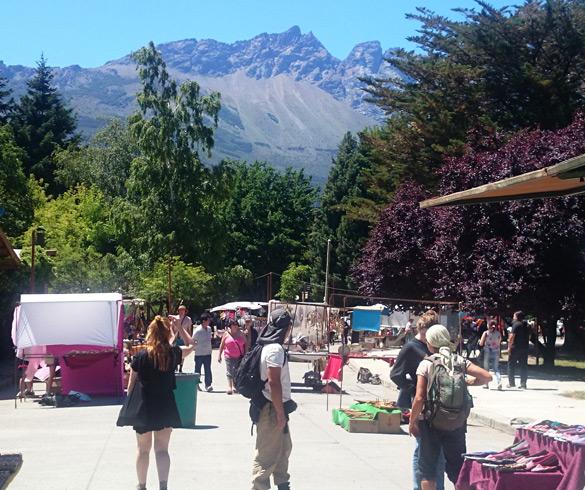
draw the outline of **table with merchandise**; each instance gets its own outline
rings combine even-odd
[[[457,490],[554,490],[580,490],[585,488],[585,425],[570,425],[544,420],[517,429],[514,444],[501,451],[489,451],[464,454],[465,460],[456,485]]]

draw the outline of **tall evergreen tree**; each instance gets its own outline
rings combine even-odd
[[[570,123],[575,113],[585,106],[585,3],[581,0],[527,0],[519,6],[497,9],[482,1],[477,1],[478,9],[458,9],[459,18],[454,21],[423,8],[409,18],[420,22],[419,34],[410,39],[419,47],[417,51],[396,50],[387,61],[406,76],[402,79],[368,80],[368,90],[374,103],[386,112],[388,120],[382,131],[371,139],[374,168],[371,186],[381,192],[394,189],[407,178],[434,188],[438,183],[436,171],[447,156],[462,156],[470,129],[482,128],[485,134],[497,129],[510,134],[519,129],[539,127],[550,129],[560,128]]]
[[[5,124],[9,119],[12,114],[14,107],[14,102],[12,98],[9,98],[13,90],[7,87],[7,79],[0,76],[0,125]]]
[[[351,287],[350,269],[368,233],[368,224],[362,215],[348,215],[348,206],[363,209],[358,204],[365,194],[362,176],[368,169],[368,161],[362,153],[360,140],[348,132],[344,136],[339,146],[337,155],[333,160],[328,179],[323,191],[312,229],[310,241],[311,246],[310,255],[313,283],[323,285],[326,265],[327,240],[332,239],[330,263],[331,267],[330,271],[334,285],[344,288]],[[315,297],[320,297],[323,291],[314,288],[313,293]]]
[[[24,166],[25,172],[45,181],[49,194],[58,194],[65,189],[54,178],[55,165],[54,156],[55,151],[77,142],[79,138],[76,134],[76,120],[71,109],[67,108],[56,88],[52,85],[53,77],[51,68],[47,66],[46,59],[42,56],[38,64],[34,75],[27,83],[27,92],[21,98],[16,107],[13,122],[16,142],[25,151]]]

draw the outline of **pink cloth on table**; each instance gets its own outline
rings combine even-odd
[[[564,475],[558,472],[552,473],[541,473],[521,472],[513,473],[497,472],[496,470],[482,466],[479,462],[466,460],[459,474],[458,480],[455,488],[458,490],[556,490]]]
[[[576,444],[569,442],[559,441],[540,433],[524,429],[518,429],[516,432],[516,440],[526,440],[529,444],[529,450],[531,453],[543,449],[553,452],[557,457],[560,463],[564,476],[557,488],[559,490],[570,490],[585,489],[585,445]]]
[[[322,379],[326,380],[335,379],[341,381],[342,376],[341,372],[343,364],[342,356],[337,355],[330,355],[326,366],[325,367]]]

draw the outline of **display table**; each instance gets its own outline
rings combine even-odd
[[[553,473],[542,473],[520,472],[509,473],[499,472],[494,469],[485,467],[476,461],[466,460],[460,472],[456,487],[459,490],[555,490],[563,479],[563,474],[557,472]]]
[[[466,460],[461,470],[456,486],[457,490],[545,490],[578,490],[585,489],[585,446],[561,441],[524,428],[516,430],[515,441],[526,440],[529,445],[529,452],[532,454],[544,449],[554,453],[558,458],[562,472],[546,473],[518,472],[513,473],[499,472],[491,468],[486,468],[476,461]]]
[[[562,480],[556,488],[559,490],[570,490],[585,489],[585,445],[581,445],[557,440],[540,433],[522,428],[516,431],[516,440],[526,440],[529,444],[530,452],[535,452],[539,450],[544,449],[554,453],[557,457],[560,463],[564,475]]]

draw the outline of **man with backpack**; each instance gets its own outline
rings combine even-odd
[[[271,475],[278,490],[290,490],[288,463],[292,448],[292,443],[288,423],[288,415],[297,407],[291,398],[291,385],[288,361],[283,345],[290,334],[292,326],[292,320],[288,312],[281,307],[271,311],[269,322],[258,338],[257,344],[244,358],[236,376],[236,387],[243,396],[250,398],[250,414],[253,423],[257,424],[256,453],[253,464],[252,490],[269,490]]]
[[[397,385],[400,391],[396,404],[401,408],[410,409],[416,392],[417,377],[416,372],[421,361],[430,354],[426,341],[426,332],[433,325],[438,323],[440,316],[432,309],[425,312],[418,320],[416,324],[416,336],[403,346],[395,362],[390,375],[391,380]],[[412,460],[413,466],[413,490],[421,490],[421,476],[418,467],[420,449],[419,445],[421,441],[417,438]],[[444,456],[440,454],[437,469],[436,482],[438,490],[444,490],[444,475],[445,463]]]
[[[435,490],[437,466],[441,449],[445,455],[447,476],[455,485],[463,462],[462,454],[466,452],[466,421],[473,403],[467,389],[467,385],[483,385],[490,382],[492,378],[488,372],[458,355],[454,354],[449,332],[443,325],[437,324],[428,329],[426,333],[426,342],[431,355],[421,361],[417,370],[417,385],[409,425],[409,434],[420,438],[419,470],[421,474],[421,490]]]

